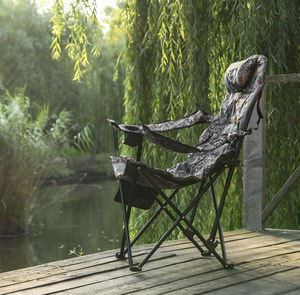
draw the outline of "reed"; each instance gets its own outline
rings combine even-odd
[[[62,112],[54,119],[49,116],[49,111],[47,107],[39,108],[35,117],[30,114],[30,102],[29,98],[25,96],[23,90],[18,90],[14,96],[7,92],[2,98],[0,104],[0,216],[0,235],[20,234],[26,232],[31,219],[30,213],[34,205],[39,187],[49,175],[54,174],[60,169],[62,174],[67,172],[63,169],[65,160],[60,155],[65,143],[67,142],[67,129],[70,122],[70,114],[64,111]]]

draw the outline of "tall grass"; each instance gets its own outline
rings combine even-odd
[[[34,204],[37,194],[38,189],[44,180],[52,174],[63,173],[68,173],[65,164],[65,159],[60,156],[63,150],[69,146],[67,138],[67,132],[71,121],[70,113],[63,111],[59,114],[55,116],[50,116],[48,107],[37,108],[35,117],[31,116],[32,110],[29,98],[25,96],[23,90],[18,90],[15,95],[11,95],[8,91],[2,98],[0,104],[0,234],[17,234],[26,232],[28,224],[30,223],[30,212]]]

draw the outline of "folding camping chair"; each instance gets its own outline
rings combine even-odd
[[[229,264],[226,255],[224,240],[221,227],[220,220],[226,197],[235,167],[239,164],[238,158],[244,136],[252,132],[247,128],[255,104],[257,104],[257,111],[260,119],[262,117],[259,107],[259,101],[264,83],[264,77],[267,60],[263,55],[254,55],[243,61],[231,64],[225,74],[225,85],[227,91],[219,113],[215,116],[207,114],[200,110],[182,119],[155,124],[127,125],[118,125],[114,120],[108,120],[114,130],[114,138],[115,156],[111,158],[115,175],[119,181],[119,188],[114,200],[121,202],[124,226],[124,231],[120,251],[115,255],[119,259],[124,259],[127,253],[131,271],[140,271],[144,265],[177,226],[204,256],[213,255],[226,268],[233,268],[233,264]],[[133,264],[132,247],[163,210],[173,222],[171,226],[163,235],[141,262]],[[140,161],[141,157],[143,137],[156,144],[172,151],[189,154],[187,160],[165,170],[153,167]],[[215,212],[214,222],[207,240],[193,225],[194,218],[201,198],[207,190],[211,190]],[[167,131],[190,127],[203,123],[208,123],[208,126],[202,134],[196,146],[190,146],[160,134]],[[152,206],[154,202],[158,202],[159,208],[134,238],[130,241],[129,223],[131,208],[135,207],[147,210]],[[199,182],[199,191],[189,204],[184,211],[180,211],[173,200],[174,197],[182,188]],[[124,133],[124,144],[132,147],[137,146],[137,155],[135,160],[128,157],[119,155],[118,140],[118,130]],[[217,179],[227,169],[227,179],[218,205],[214,184]],[[168,197],[163,191],[167,189],[173,189],[172,193]],[[221,247],[221,255],[216,250],[217,246],[220,242]],[[219,235],[219,242],[215,239],[218,231]],[[196,241],[195,236],[200,242]]]

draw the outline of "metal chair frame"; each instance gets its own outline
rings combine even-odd
[[[251,133],[253,128],[247,129],[255,104],[257,105],[258,120],[256,130],[262,117],[259,104],[264,83],[264,77],[268,58],[262,55],[253,55],[244,60],[231,64],[225,72],[224,82],[227,90],[218,114],[214,116],[208,114],[200,109],[196,112],[182,119],[153,124],[137,126],[133,125],[118,125],[114,120],[109,120],[114,132],[115,157],[112,157],[115,174],[119,179],[119,189],[116,200],[121,202],[124,226],[123,236],[120,250],[116,255],[118,259],[124,259],[127,253],[131,271],[140,271],[145,264],[177,226],[200,252],[204,256],[212,255],[227,269],[233,268],[233,264],[228,263],[223,235],[220,221],[229,187],[235,168],[239,163],[238,159],[244,136]],[[157,170],[140,162],[142,147],[143,136],[154,143],[172,151],[192,154],[194,160],[202,161],[203,167],[208,169],[205,173],[200,171],[197,166],[190,165],[192,171],[189,175],[187,170],[184,177],[179,176],[191,158],[170,168],[170,175],[165,171]],[[165,212],[173,222],[169,229],[165,232],[141,262],[134,264],[132,254],[132,247],[140,238],[161,212]],[[207,190],[211,190],[215,216],[210,233],[207,239],[196,229],[193,223],[201,199]],[[160,134],[162,132],[191,127],[196,124],[211,123],[205,138],[200,137],[198,146],[194,147],[187,145],[176,140]],[[132,206],[148,209],[155,200],[159,208],[134,238],[130,241],[129,222]],[[180,189],[193,183],[200,183],[199,192],[190,202],[184,210],[180,211],[173,200]],[[124,143],[130,146],[138,146],[136,161],[129,158],[119,156],[117,128],[124,132]],[[228,170],[225,185],[218,204],[214,186],[216,179],[226,170]],[[173,188],[173,192],[167,196],[162,189]],[[221,245],[221,255],[216,251],[219,242]],[[136,199],[135,188],[137,193],[145,194]],[[215,239],[218,231],[220,242]],[[213,151],[212,154],[204,154],[205,151]],[[179,167],[180,173],[174,172]],[[200,149],[207,144],[208,148]],[[140,205],[141,200],[146,203]],[[208,142],[210,137],[213,142]],[[208,162],[203,161],[207,157]],[[219,147],[215,143],[220,143]],[[126,182],[129,178],[131,182]]]
[[[223,234],[221,226],[220,219],[224,206],[226,197],[235,167],[239,165],[239,161],[234,160],[223,165],[216,171],[212,175],[201,181],[198,193],[182,213],[172,200],[181,188],[175,189],[168,197],[153,180],[150,174],[141,166],[137,168],[136,174],[141,173],[147,180],[150,186],[162,197],[163,202],[155,195],[155,200],[160,208],[152,215],[148,221],[132,240],[130,240],[129,222],[132,206],[131,201],[136,183],[136,176],[132,183],[130,193],[129,202],[126,203],[124,198],[121,180],[119,182],[124,228],[120,251],[116,253],[116,257],[124,261],[127,253],[129,265],[131,271],[141,271],[146,262],[150,259],[160,246],[168,237],[177,226],[200,252],[202,256],[208,256],[213,255],[222,264],[225,269],[232,269],[235,265],[228,263]],[[133,246],[145,232],[163,210],[168,215],[173,222],[171,226],[162,236],[144,258],[140,263],[133,263],[132,248]],[[213,203],[215,211],[215,216],[213,225],[208,239],[205,239],[203,235],[193,226],[193,223],[199,203],[205,192],[211,189]],[[218,205],[214,184],[216,180],[227,168],[228,170],[227,176],[222,196]],[[113,125],[114,137],[115,155],[119,157],[117,128]],[[142,147],[142,137],[138,145],[136,160],[140,162]],[[220,242],[222,255],[217,253],[216,248]],[[215,240],[218,231],[220,241]],[[203,243],[196,242],[195,236]],[[176,216],[167,208],[172,208]],[[190,220],[186,216],[191,212]],[[186,227],[181,224],[182,221]]]

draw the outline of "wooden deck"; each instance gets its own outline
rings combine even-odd
[[[125,261],[117,261],[114,256],[115,251],[110,251],[59,261],[0,274],[0,294],[31,294],[119,294],[203,294],[207,293],[214,294],[286,294],[293,295],[300,294],[300,231],[268,231],[261,233],[242,230],[225,233],[225,238],[229,260],[235,264],[234,270],[224,270],[214,257],[202,257],[192,244],[186,240],[167,241],[144,267],[142,272],[136,273],[130,272]],[[137,246],[134,252],[135,260],[141,258],[150,246]]]

